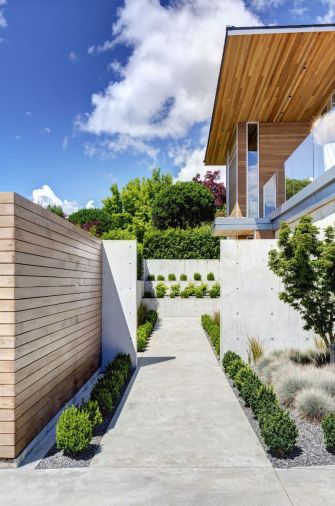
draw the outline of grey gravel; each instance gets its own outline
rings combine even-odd
[[[335,465],[335,454],[328,451],[324,445],[323,432],[320,424],[312,423],[301,419],[295,410],[290,410],[290,414],[294,420],[298,429],[297,447],[293,454],[289,457],[283,458],[277,458],[268,451],[262,440],[261,433],[258,423],[253,414],[250,408],[246,407],[231,379],[226,375],[228,380],[246,415],[249,421],[261,443],[272,465],[277,468],[305,467],[310,466],[314,466]]]
[[[103,423],[98,426],[94,429],[93,436],[91,443],[87,449],[74,456],[64,454],[63,450],[58,450],[55,443],[53,446],[37,466],[36,469],[52,469],[67,468],[88,467],[93,458],[101,449],[100,443],[110,424],[119,404],[121,401],[132,375],[131,374],[124,386],[118,401],[111,412],[105,417]]]

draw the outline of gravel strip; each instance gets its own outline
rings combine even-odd
[[[335,454],[331,453],[325,448],[322,428],[320,424],[316,424],[302,420],[298,415],[296,411],[290,410],[290,414],[296,423],[299,433],[297,441],[297,448],[292,456],[285,458],[278,458],[272,455],[267,449],[263,442],[260,429],[258,423],[253,414],[250,408],[246,407],[231,379],[226,375],[227,378],[241,406],[265,451],[268,458],[274,467],[279,468],[301,467],[314,466],[335,465]]]
[[[101,447],[100,444],[105,433],[106,433],[114,415],[121,401],[132,376],[132,373],[126,382],[116,405],[110,413],[105,418],[102,424],[96,427],[93,432],[93,437],[91,443],[87,449],[74,456],[64,454],[63,450],[58,450],[55,443],[53,446],[37,466],[36,469],[52,469],[67,468],[88,467],[94,456],[99,452]]]

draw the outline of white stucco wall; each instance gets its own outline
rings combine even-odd
[[[136,341],[137,317],[137,250],[136,241],[104,240],[102,252],[102,365],[103,367],[119,353],[129,353],[132,359],[133,366],[136,365],[137,346]]]
[[[268,258],[268,251],[276,244],[276,240],[246,240],[242,241],[230,240],[221,240],[221,354],[230,349],[240,354],[243,358],[247,359],[247,337],[256,337],[260,339],[264,346],[266,352],[274,349],[293,348],[302,349],[313,346],[312,333],[303,330],[303,323],[300,315],[288,305],[279,300],[278,294],[281,289],[281,283],[278,277],[273,274],[267,266]]]

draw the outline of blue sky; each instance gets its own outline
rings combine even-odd
[[[35,200],[61,202],[69,211],[92,200],[98,207],[113,181],[123,185],[132,177],[146,175],[156,166],[171,172],[179,179],[188,179],[198,170],[203,171],[202,163],[224,39],[224,25],[293,24],[335,21],[335,1],[286,0],[181,0],[171,3],[152,0],[130,0],[125,3],[109,0],[0,0],[0,191],[15,191],[29,198],[35,189]]]

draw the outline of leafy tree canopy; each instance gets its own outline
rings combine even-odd
[[[304,328],[308,330],[313,330],[324,340],[328,347],[335,343],[335,227],[327,227],[324,239],[319,239],[319,229],[313,224],[310,216],[303,216],[293,232],[285,222],[281,224],[278,244],[279,250],[274,249],[269,252],[269,267],[276,275],[280,277],[284,285],[284,289],[279,296],[281,300],[290,305],[300,313],[305,323]]]
[[[67,217],[66,216],[64,212],[62,207],[58,205],[53,205],[49,204],[47,207],[48,210],[59,216],[63,218]]]
[[[219,181],[220,179],[220,170],[212,171],[207,170],[202,181],[199,172],[193,179],[193,181],[203,185],[211,191],[214,197],[215,201],[215,205],[217,209],[221,209],[225,206],[226,200],[226,191],[225,184]]]
[[[297,193],[302,189],[309,184],[310,184],[310,180],[308,179],[301,179],[303,180],[296,179],[292,179],[287,177],[286,180],[286,200],[287,200]]]
[[[71,214],[68,218],[69,221],[75,224],[80,226],[84,229],[93,232],[97,235],[100,236],[111,228],[111,220],[110,215],[101,209],[97,208],[93,209],[81,209],[76,212]]]
[[[177,183],[162,190],[158,193],[153,202],[152,209],[152,218],[153,224],[157,229],[177,228],[175,227],[186,228],[190,227],[193,228],[199,226],[204,223],[207,223],[213,219],[215,215],[215,202],[213,194],[205,187],[195,182],[177,182]]]

